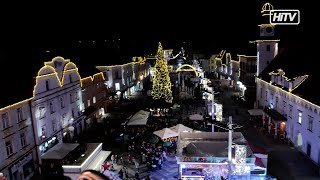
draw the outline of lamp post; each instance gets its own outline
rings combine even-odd
[[[218,125],[213,124],[211,124],[223,129],[228,130],[228,166],[229,170],[228,177],[229,175],[228,179],[231,179],[232,169],[231,170],[232,164],[232,143],[233,145],[232,140],[232,133],[234,129],[237,129],[242,127],[243,126],[239,126],[233,127],[233,125],[236,125],[232,123],[232,116],[229,116],[229,120],[227,126],[228,124],[228,128],[222,127]]]

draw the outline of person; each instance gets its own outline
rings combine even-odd
[[[84,170],[86,171],[82,171],[80,175],[77,179],[78,180],[110,180],[112,179],[108,177],[98,171],[94,170]]]
[[[7,180],[4,176],[4,174],[2,173],[0,173],[0,180]]]
[[[123,175],[124,173],[122,168],[119,172],[119,176],[122,180],[123,179]]]

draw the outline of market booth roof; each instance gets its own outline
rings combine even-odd
[[[77,143],[61,143],[56,145],[50,149],[44,154],[41,157],[41,159],[54,159],[58,160],[63,159],[72,151],[78,147],[80,145]]]

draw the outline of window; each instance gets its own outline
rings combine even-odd
[[[283,101],[283,111],[282,111],[284,115],[286,112],[286,101]]]
[[[302,124],[302,111],[299,110],[298,113],[298,123],[301,124]]]
[[[115,83],[115,88],[116,90],[120,90],[120,83]]]
[[[69,80],[71,84],[72,82],[72,74],[69,74]]]
[[[55,112],[54,102],[52,100],[49,105],[50,107],[50,112],[51,114]]]
[[[266,98],[265,101],[268,102],[268,91],[266,91],[265,98]]]
[[[289,117],[292,118],[292,112],[293,106],[291,105],[289,105]]]
[[[46,125],[43,125],[41,128],[41,137],[42,139],[46,138]]]
[[[46,91],[49,91],[50,90],[49,85],[49,80],[46,80]]]
[[[263,96],[263,90],[261,86],[260,91],[260,97],[262,100]]]
[[[21,133],[20,136],[20,143],[22,149],[25,145],[26,147],[26,138],[25,133]]]
[[[267,45],[266,48],[266,49],[269,53],[270,49],[270,45]]]
[[[56,120],[52,120],[52,131],[55,132],[57,131],[57,124]]]
[[[276,95],[275,108],[277,108],[278,103],[278,99],[279,99]]]
[[[70,93],[70,104],[72,104],[74,100],[73,99],[73,95],[74,94]]]
[[[9,141],[7,141],[5,142],[6,146],[7,157],[8,157],[13,154],[13,149],[12,144],[10,139]]]
[[[79,90],[76,94],[78,95],[76,97],[78,101],[80,98],[80,96],[81,94]]]
[[[9,126],[8,113],[3,113],[2,116],[2,123],[3,129],[7,128]]]
[[[74,118],[75,117],[74,108],[72,110],[72,118]]]
[[[93,104],[97,103],[96,102],[96,97],[94,95],[93,100]]]
[[[88,99],[87,102],[88,108],[90,105],[90,99]]]
[[[17,114],[18,122],[22,121],[23,119],[22,113],[22,109],[20,108],[17,109]]]
[[[65,107],[65,103],[63,97],[60,97],[60,100],[61,108],[64,108]]]
[[[313,122],[313,117],[309,116],[308,117],[308,130],[312,132]]]
[[[67,125],[66,118],[66,114],[65,112],[62,116],[62,122],[63,126],[66,126]]]
[[[41,119],[45,118],[45,107],[39,107],[39,118]]]

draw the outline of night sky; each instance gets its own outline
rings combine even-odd
[[[248,42],[258,39],[258,26],[261,22],[261,7],[266,1],[251,1],[223,1],[218,3],[213,1],[207,4],[194,3],[172,4],[160,3],[152,6],[128,9],[120,6],[104,8],[73,9],[63,8],[50,10],[41,8],[31,13],[19,12],[18,16],[8,20],[2,21],[3,30],[0,36],[0,54],[2,82],[2,86],[0,98],[0,107],[28,98],[32,96],[33,82],[33,77],[42,66],[44,61],[49,61],[54,57],[59,55],[68,58],[77,65],[81,76],[85,77],[96,72],[94,67],[98,65],[109,65],[125,63],[131,61],[132,56],[139,56],[156,53],[158,42],[161,42],[164,48],[170,48],[177,50],[183,47],[188,51],[199,51],[209,55],[225,49],[235,58],[237,54],[255,55],[255,45]],[[301,13],[301,22],[299,26],[276,27],[276,31],[281,40],[280,46],[291,44],[297,39],[304,39],[307,29],[306,21],[307,17],[306,7],[313,4],[301,4],[304,2],[286,1],[267,1],[273,4],[276,9],[299,9]],[[18,80],[13,81],[14,77]]]

